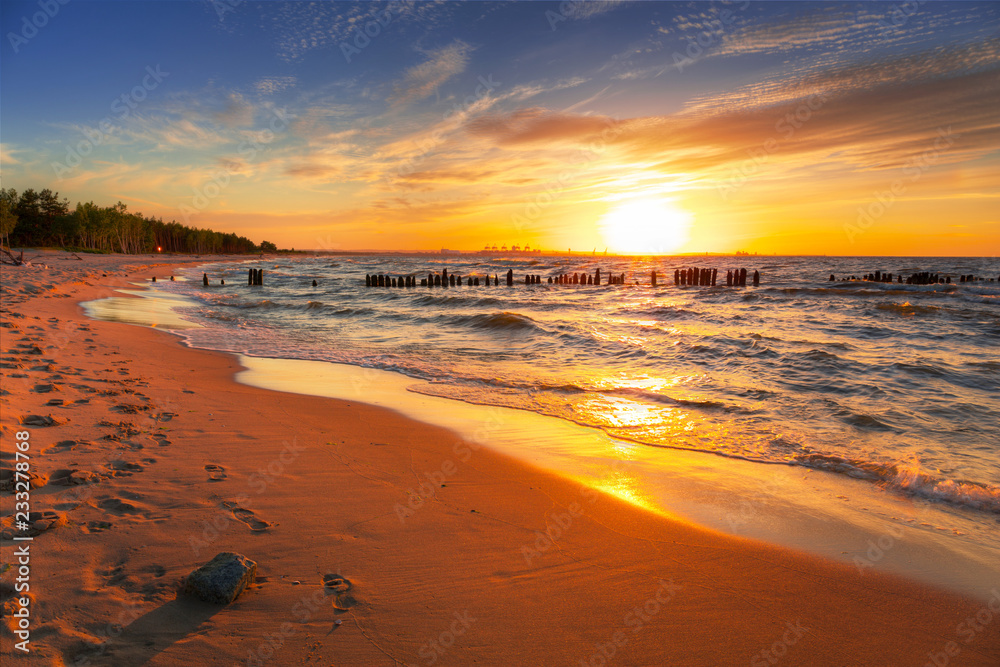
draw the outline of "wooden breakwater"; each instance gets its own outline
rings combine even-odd
[[[861,282],[872,282],[917,285],[952,284],[952,275],[927,272],[917,272],[905,277],[901,274],[895,274],[888,272],[875,271],[859,277],[855,275],[843,276],[838,279],[835,274],[830,274],[829,281],[850,282],[856,281]],[[993,278],[985,278],[971,274],[962,274],[955,277],[957,283],[994,282]]]
[[[641,283],[635,274],[629,280],[624,273],[615,274],[603,273],[599,268],[592,272],[559,273],[545,277],[539,274],[527,274],[516,280],[512,269],[508,270],[503,278],[496,274],[462,276],[444,269],[439,273],[429,272],[426,278],[413,275],[365,274],[365,287],[459,287],[500,286],[503,279],[507,286],[522,284],[529,286],[542,284],[580,286],[648,285],[655,288],[668,285],[660,279],[670,274],[652,270],[649,274],[649,281]],[[751,273],[745,268],[727,270],[724,281],[718,268],[690,267],[673,269],[673,285],[679,287],[733,287],[760,286],[761,274],[756,269]],[[829,282],[872,282],[917,285],[992,282],[1000,282],[1000,278],[987,278],[970,274],[952,275],[928,272],[919,272],[908,275],[877,270],[860,276],[829,274]],[[249,268],[247,286],[264,286],[264,269]],[[207,288],[210,284],[207,273],[203,273],[202,284]],[[316,288],[319,282],[313,278],[311,285]],[[223,278],[219,285],[226,285]],[[154,275],[150,280],[156,282]]]
[[[391,288],[424,287],[501,286],[499,274],[481,276],[477,275],[463,276],[444,269],[439,273],[429,272],[426,278],[413,275],[365,274],[365,287],[387,287]],[[504,279],[507,286],[548,284],[554,285],[590,286],[640,285],[639,279],[633,275],[630,283],[625,273],[614,274],[604,273],[599,268],[592,272],[559,273],[545,277],[539,274],[527,274],[516,280],[512,268],[507,271]],[[718,269],[694,268],[674,269],[674,285],[680,287],[694,286],[713,287],[722,286]],[[755,269],[751,275],[746,268],[728,270],[725,279],[725,287],[746,287],[748,283],[754,286],[760,286],[761,274]],[[653,269],[649,275],[648,286],[657,287],[661,285],[659,278],[664,275]]]

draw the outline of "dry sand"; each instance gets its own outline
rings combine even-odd
[[[1000,665],[1000,595],[993,607],[921,585],[675,522],[457,439],[452,433],[361,404],[266,391],[234,383],[239,366],[230,355],[187,349],[169,332],[86,319],[77,302],[104,296],[136,279],[170,275],[161,258],[88,256],[79,262],[51,252],[42,261],[51,269],[2,267],[2,464],[10,469],[20,420],[31,415],[53,418],[52,426],[29,426],[32,470],[40,476],[31,494],[32,510],[58,513],[30,545],[30,654],[16,650],[10,591],[17,578],[13,541],[2,541],[4,619],[0,634],[3,664],[154,665],[312,664],[321,665]],[[258,582],[229,606],[208,605],[175,595],[184,576],[222,550],[239,552],[258,563]],[[14,497],[2,491],[2,528],[13,523]]]

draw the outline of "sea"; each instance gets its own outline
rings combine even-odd
[[[1000,258],[715,256],[637,257],[529,255],[522,256],[370,254],[221,259],[201,267],[179,269],[177,281],[158,281],[150,294],[169,300],[172,310],[192,326],[173,329],[191,347],[234,352],[244,359],[297,360],[393,374],[400,392],[427,398],[414,416],[440,424],[440,415],[474,406],[511,410],[588,434],[645,466],[640,484],[663,491],[623,494],[654,496],[649,504],[718,529],[807,548],[865,567],[875,545],[900,542],[898,524],[929,554],[916,569],[924,573],[969,561],[970,578],[956,587],[983,593],[1000,580]],[[597,272],[624,277],[623,285],[549,284],[550,276]],[[689,268],[718,268],[718,286],[677,286],[674,271]],[[760,273],[760,286],[726,287],[726,271],[742,268]],[[415,278],[416,287],[367,287],[366,274]],[[462,286],[420,287],[420,280],[443,271],[462,277]],[[904,285],[895,278],[921,272],[939,274],[942,283]],[[711,493],[681,492],[685,471],[701,477]],[[552,442],[561,452],[547,464],[573,468],[574,453]],[[728,489],[733,497],[713,513],[698,498],[714,498]],[[546,442],[519,445],[537,465]],[[248,269],[263,269],[263,286],[247,286]],[[755,477],[754,503],[735,478]],[[862,280],[875,272],[894,274],[893,283]],[[340,396],[365,401],[365,393],[342,388]],[[833,526],[852,526],[862,531],[845,538]],[[580,462],[596,453],[581,444]],[[525,284],[525,275],[540,276],[540,284]],[[469,277],[480,278],[480,286],[465,285]],[[941,583],[941,572],[924,577]],[[731,471],[713,477],[706,469]]]

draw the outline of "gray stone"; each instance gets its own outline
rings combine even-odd
[[[29,415],[21,419],[21,423],[24,425],[33,426],[50,426],[57,425],[59,422],[54,419],[50,416],[34,415]]]
[[[182,591],[185,595],[193,596],[207,602],[218,604],[228,604],[237,598],[245,588],[253,583],[256,577],[257,563],[239,554],[228,552],[223,552],[218,554],[210,561],[190,574],[185,581]]]

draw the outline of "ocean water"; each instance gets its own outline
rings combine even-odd
[[[602,432],[650,452],[699,452],[726,459],[830,473],[905,503],[921,502],[941,509],[945,528],[989,547],[986,561],[1000,553],[1000,288],[1000,260],[993,258],[670,257],[651,259],[566,256],[521,257],[369,255],[220,262],[205,267],[214,285],[203,288],[200,269],[180,269],[187,280],[157,283],[156,291],[189,304],[172,308],[199,327],[177,331],[192,346],[261,357],[325,361],[391,371],[416,380],[408,390],[470,404],[507,407],[554,417]],[[501,286],[367,288],[365,274],[424,277],[443,270],[464,276],[500,275]],[[876,271],[907,275],[925,270],[952,277],[952,284],[923,285],[829,280],[830,274],[859,276]],[[549,275],[596,271],[626,276],[626,286],[548,285]],[[719,268],[721,287],[674,286],[674,268]],[[760,270],[760,287],[725,288],[727,268]],[[264,269],[264,287],[246,286],[249,267]],[[983,276],[987,282],[957,283],[962,274]],[[524,274],[541,275],[542,285],[524,285]],[[659,273],[659,287],[650,287],[650,270]],[[512,268],[515,286],[507,287],[503,276]]]
[[[222,263],[210,268],[214,286],[204,289],[195,269],[186,282],[160,283],[160,289],[190,296],[200,305],[179,312],[204,327],[182,332],[192,345],[259,356],[330,361],[394,371],[432,383],[420,389],[451,399],[525,409],[573,421],[646,446],[689,449],[766,462],[781,462],[827,470],[978,510],[1000,515],[1000,282],[955,283],[959,274],[998,277],[1000,261],[995,259],[752,257],[663,258],[655,261],[624,258],[545,257],[503,260],[486,257],[443,258],[393,255]],[[464,276],[500,274],[501,286],[430,288],[365,288],[367,273],[423,277],[444,270]],[[744,267],[762,272],[761,287],[674,287],[674,267],[719,267]],[[868,282],[829,282],[829,274],[858,276],[878,270],[907,275],[921,270],[953,275],[953,284],[919,286]],[[547,284],[547,276],[600,269],[641,285],[600,287]],[[247,267],[264,268],[265,287],[246,287]],[[524,274],[542,275],[543,285],[523,285]],[[503,275],[513,269],[516,285],[507,288]],[[657,268],[659,288],[649,286],[651,269]]]

